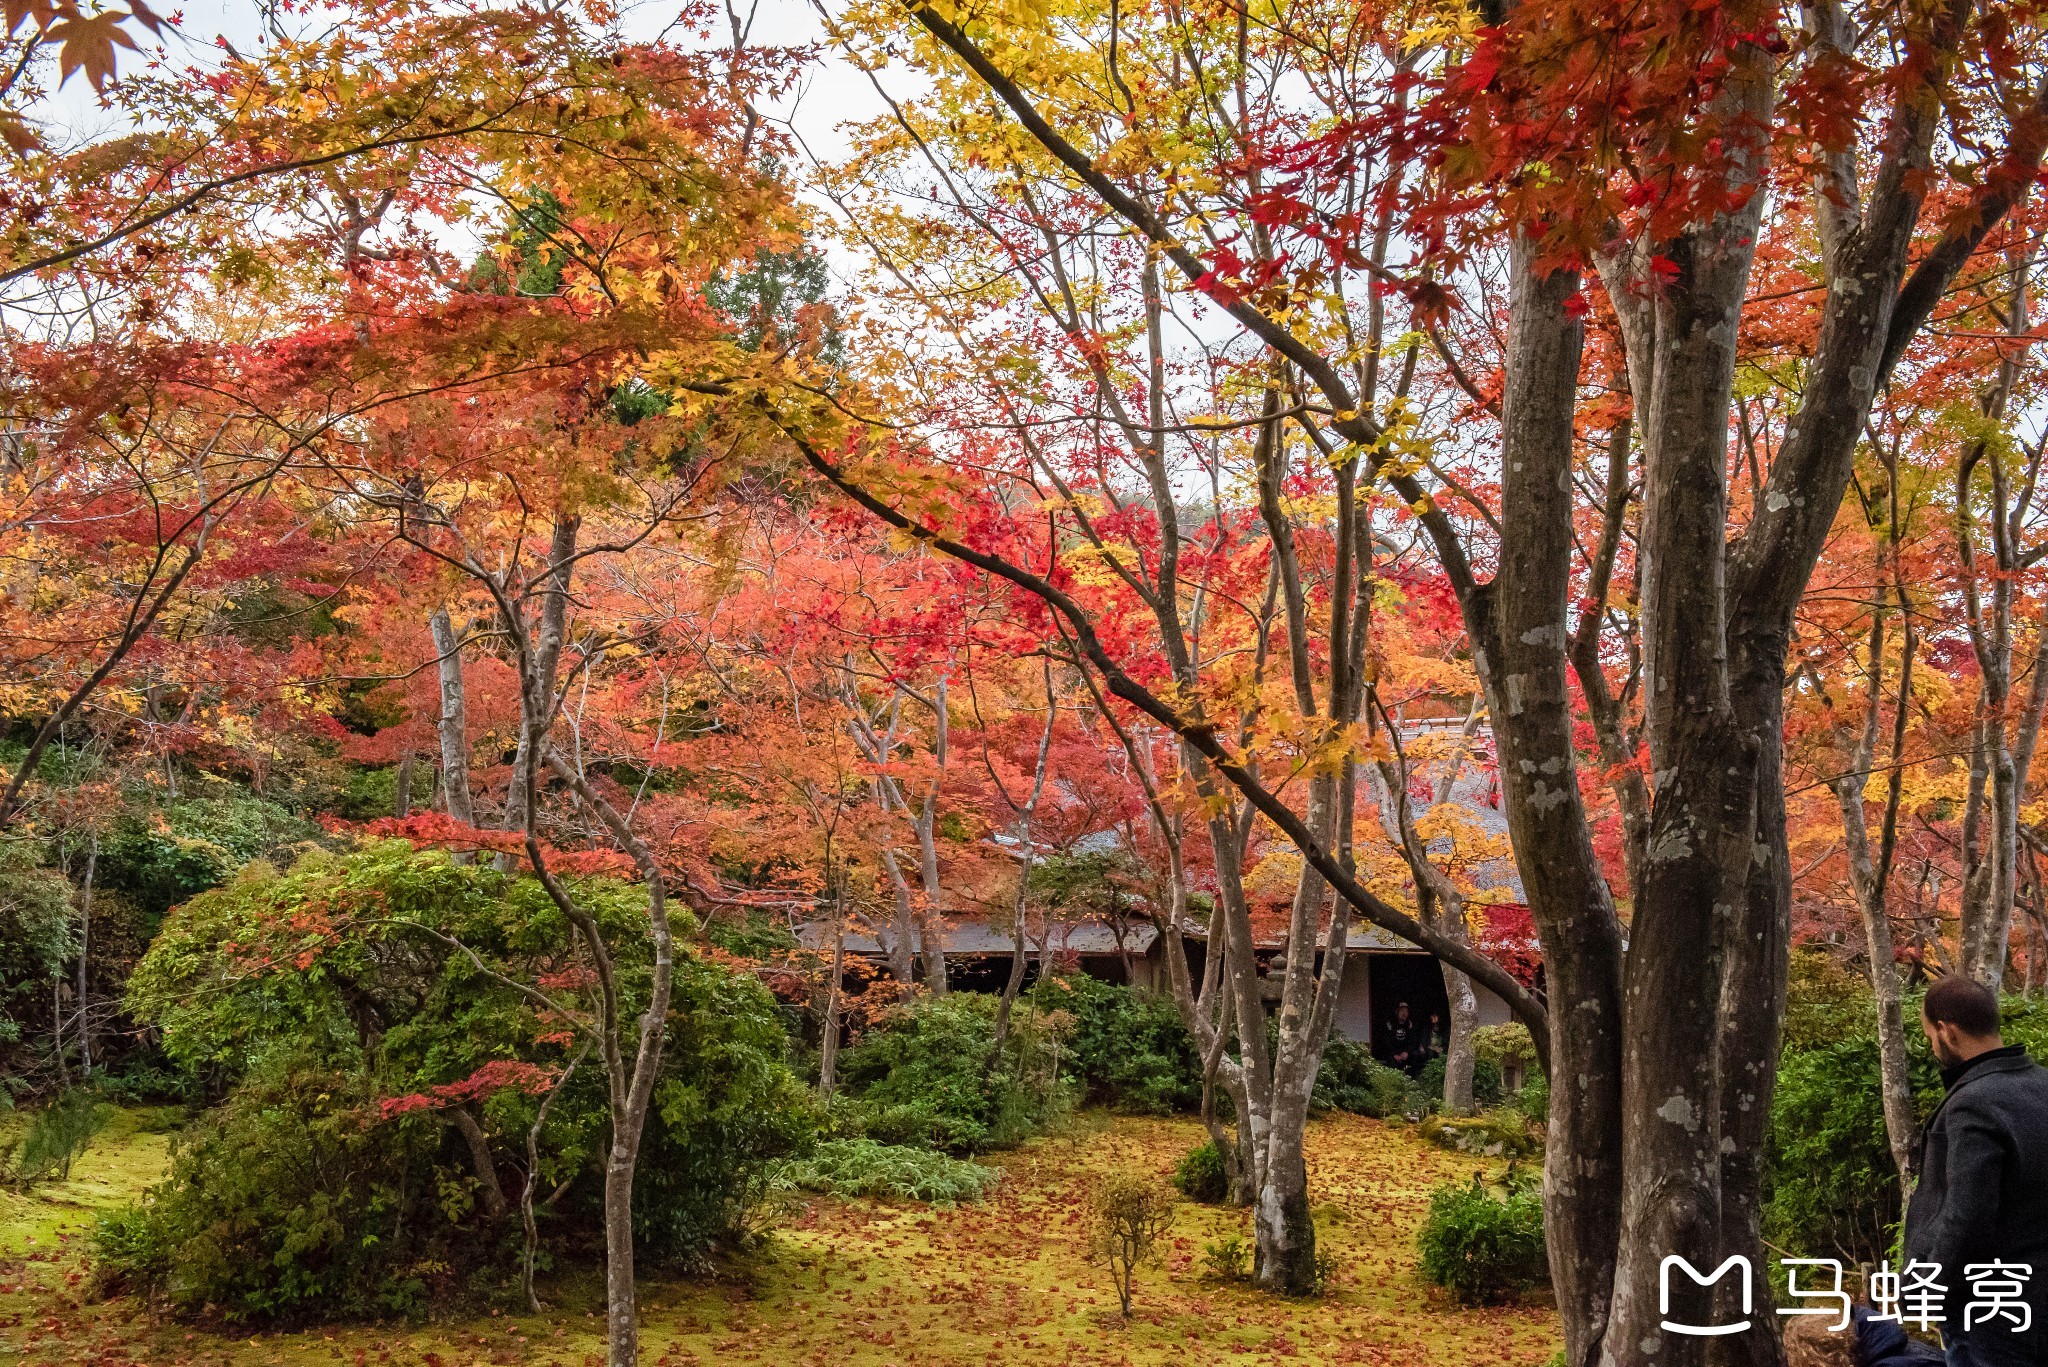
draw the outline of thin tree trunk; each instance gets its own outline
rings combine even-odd
[[[937,808],[941,784],[949,756],[949,718],[947,708],[947,680],[942,674],[935,686],[933,759],[939,771],[926,790],[915,823],[919,852],[923,898],[917,909],[917,922],[921,937],[926,986],[933,995],[945,995],[949,989],[945,947],[946,932],[936,837]]]
[[[1473,1036],[1478,1020],[1478,998],[1469,977],[1450,965],[1439,965],[1449,1001],[1449,1014],[1443,1099],[1444,1110],[1453,1115],[1469,1115],[1475,1110],[1474,1079],[1476,1064]]]
[[[65,1055],[64,1032],[64,1014],[61,996],[64,984],[61,972],[52,977],[52,1006],[53,1052],[57,1073],[61,1087],[68,1089],[71,1084],[69,1068]]]
[[[835,880],[833,949],[826,988],[826,1003],[821,1038],[819,1089],[821,1095],[829,1100],[836,1091],[836,1066],[839,1047],[840,1009],[845,952],[845,914],[838,884]]]
[[[1899,1178],[1902,1202],[1910,1200],[1918,1148],[1918,1127],[1911,1091],[1901,986],[1891,928],[1887,894],[1896,846],[1896,833],[1903,788],[1904,746],[1917,638],[1898,565],[1900,534],[1896,460],[1890,468],[1889,534],[1878,568],[1879,591],[1874,595],[1865,675],[1867,692],[1863,722],[1850,754],[1848,770],[1835,783],[1849,862],[1852,890],[1857,899],[1873,992],[1880,1063],[1880,1092],[1889,1148]],[[1886,797],[1877,849],[1872,851],[1863,796],[1875,761],[1883,693],[1887,600],[1894,589],[1900,594],[1901,616],[1900,676],[1892,732]]]
[[[400,761],[395,783],[394,816],[402,821],[410,813],[412,780],[416,752],[408,748]]]
[[[474,1116],[465,1107],[457,1106],[448,1109],[444,1114],[465,1141],[486,1213],[494,1221],[504,1218],[509,1207],[491,1155],[487,1136]]]
[[[1044,672],[1047,707],[1046,719],[1037,752],[1032,785],[1027,801],[1018,809],[1015,829],[1020,853],[1018,881],[1013,907],[1013,954],[1009,976],[998,1002],[991,1053],[991,1066],[999,1059],[1007,1038],[1014,1004],[1022,987],[1027,964],[1026,912],[1033,861],[1032,827],[1035,812],[1045,787],[1058,704],[1048,663]]]
[[[596,965],[602,1006],[599,1039],[606,1065],[612,1134],[606,1160],[603,1202],[606,1250],[607,1340],[610,1367],[636,1367],[638,1360],[638,1322],[632,1206],[638,1159],[664,1047],[674,968],[674,941],[668,917],[665,880],[656,859],[615,807],[592,790],[578,770],[547,749],[544,723],[533,729],[531,752],[573,791],[585,810],[595,814],[614,839],[633,858],[649,895],[649,935],[653,950],[649,1000],[637,1023],[637,1035],[630,1067],[624,1056],[620,991],[609,952],[596,921],[572,899],[547,870],[536,830],[532,785],[538,765],[529,768],[526,845],[529,861],[549,894],[582,935]]]
[[[886,946],[891,975],[900,985],[902,991],[907,997],[914,985],[917,956],[916,918],[914,914],[912,893],[894,851],[885,847],[881,852],[881,861],[893,891],[895,911],[893,934]]]
[[[531,636],[530,654],[523,672],[522,687],[535,690],[534,713],[552,719],[559,704],[556,693],[560,659],[566,640],[570,590],[581,523],[579,516],[560,515],[554,525],[549,548],[547,571],[541,582],[542,605],[537,630]],[[533,800],[537,770],[535,755],[546,746],[546,732],[534,735],[522,727],[515,754],[503,828],[514,832],[526,830],[528,806]],[[496,867],[507,873],[518,863],[516,854],[507,849],[496,856]],[[516,613],[524,610],[516,598],[510,605]]]
[[[522,1265],[522,1287],[530,1309],[536,1315],[546,1313],[535,1289],[535,1264],[539,1239],[534,1200],[539,1177],[539,1144],[547,1116],[557,1097],[561,1094],[592,1045],[587,1036],[542,1100],[526,1136],[527,1167],[521,1194],[521,1209],[524,1238]]]
[[[438,659],[440,714],[437,724],[445,811],[452,822],[474,827],[475,817],[469,776],[466,697],[459,642],[446,607],[432,613],[428,623]],[[467,863],[472,856],[459,850],[451,857],[458,863]]]
[[[89,836],[87,863],[80,896],[80,936],[77,981],[79,1035],[82,1069],[85,1076],[90,1077],[94,1066],[89,987],[89,962],[91,943],[91,928],[98,850],[97,834]]]

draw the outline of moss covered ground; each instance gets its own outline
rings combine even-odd
[[[1556,1348],[1554,1315],[1544,1306],[1456,1307],[1417,1278],[1414,1235],[1433,1185],[1467,1179],[1480,1161],[1432,1147],[1409,1128],[1341,1115],[1313,1124],[1308,1155],[1322,1243],[1336,1256],[1335,1288],[1320,1301],[1283,1301],[1206,1275],[1203,1246],[1249,1230],[1244,1211],[1183,1206],[1161,1265],[1140,1272],[1132,1321],[1121,1321],[1107,1273],[1086,1262],[1082,1232],[1086,1197],[1095,1175],[1117,1168],[1164,1177],[1202,1134],[1193,1122],[1084,1115],[1069,1132],[990,1159],[1007,1173],[998,1194],[984,1204],[946,1209],[816,1197],[785,1212],[758,1257],[709,1279],[652,1278],[643,1291],[643,1361],[663,1367],[1011,1364],[1151,1365],[1353,1363],[1414,1367],[1542,1363]],[[92,1299],[82,1247],[98,1212],[134,1196],[161,1172],[169,1146],[164,1113],[124,1111],[65,1182],[0,1196],[0,1365],[272,1367],[478,1367],[488,1364],[582,1367],[602,1361],[596,1269],[580,1269],[545,1289],[550,1315],[494,1314],[456,1323],[345,1325],[274,1334],[167,1321],[133,1298]]]

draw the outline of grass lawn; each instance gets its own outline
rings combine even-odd
[[[1406,1128],[1343,1115],[1313,1123],[1309,1140],[1310,1181],[1323,1242],[1338,1258],[1337,1288],[1322,1301],[1288,1302],[1203,1277],[1202,1245],[1249,1229],[1245,1212],[1183,1205],[1163,1265],[1140,1271],[1132,1321],[1122,1323],[1107,1273],[1082,1257],[1082,1215],[1092,1175],[1119,1168],[1164,1176],[1202,1134],[1194,1122],[1084,1116],[1072,1133],[989,1159],[1007,1172],[999,1193],[983,1205],[943,1209],[817,1198],[786,1213],[762,1256],[721,1280],[649,1279],[643,1291],[643,1361],[662,1367],[963,1364],[1072,1364],[1347,1363],[1535,1366],[1558,1347],[1553,1314],[1543,1305],[1472,1309],[1452,1305],[1415,1275],[1414,1233],[1435,1183],[1467,1179],[1480,1161],[1434,1148]],[[187,1365],[395,1364],[399,1367],[470,1367],[486,1363],[578,1367],[601,1362],[600,1282],[593,1269],[543,1289],[550,1315],[494,1315],[459,1323],[356,1325],[278,1334],[159,1322],[136,1300],[89,1301],[79,1248],[98,1211],[133,1196],[163,1169],[168,1141],[160,1114],[128,1110],[78,1163],[71,1180],[24,1195],[0,1192],[0,1364]]]

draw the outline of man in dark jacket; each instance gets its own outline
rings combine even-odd
[[[1996,996],[1982,985],[1958,975],[1939,980],[1926,995],[1921,1021],[1943,1074],[1946,1096],[1923,1134],[1919,1184],[1910,1201],[1904,1243],[1907,1260],[1938,1265],[1945,1319],[1941,1326],[1950,1367],[2048,1367],[2048,1072],[2027,1057],[2022,1047],[2003,1045]]]
[[[1404,1000],[1397,1003],[1393,1019],[1383,1033],[1382,1049],[1384,1061],[1412,1077],[1420,1072],[1424,1062],[1423,1044],[1417,1022],[1413,1020],[1408,1002]]]

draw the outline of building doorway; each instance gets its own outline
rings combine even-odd
[[[1368,956],[1372,1012],[1370,1050],[1377,1060],[1398,1067],[1392,1056],[1396,1048],[1389,1042],[1400,1003],[1407,1003],[1418,1041],[1430,1049],[1440,1049],[1440,1039],[1448,1032],[1449,1004],[1438,961],[1426,953],[1375,953]],[[1412,1059],[1407,1071],[1420,1072],[1420,1064]],[[1435,1020],[1437,1039],[1431,1039],[1432,1016]]]

